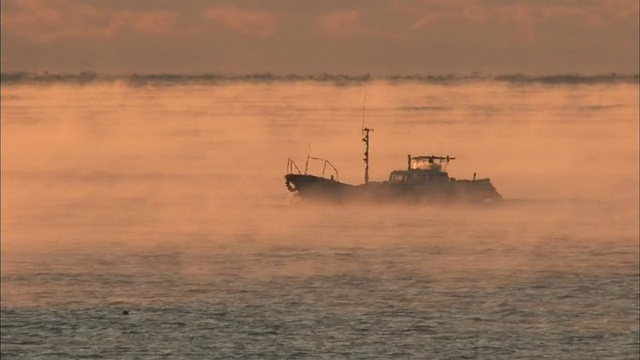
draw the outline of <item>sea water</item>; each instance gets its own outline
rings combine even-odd
[[[639,350],[638,191],[638,77],[623,82],[596,78],[386,78],[205,78],[122,78],[80,81],[30,81],[17,78],[2,85],[2,263],[1,358],[42,359],[118,358],[251,359],[426,358],[637,359]],[[283,182],[289,157],[304,171],[307,155],[326,158],[338,169],[339,181],[356,184],[364,181],[362,122],[371,132],[370,179],[384,182],[391,170],[405,168],[407,155],[454,155],[446,171],[455,178],[489,178],[506,201],[489,206],[441,205],[316,204],[292,199]],[[322,166],[310,161],[307,171],[322,172]]]

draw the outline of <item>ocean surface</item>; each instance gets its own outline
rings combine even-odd
[[[453,77],[282,77],[270,76],[225,77],[137,76],[103,79],[91,73],[70,78],[18,74],[2,76],[2,228],[1,359],[465,359],[639,359],[639,316],[638,77]],[[288,157],[304,168],[307,155],[329,159],[345,183],[363,182],[361,126],[371,127],[370,179],[384,181],[391,170],[405,168],[407,155],[455,155],[447,171],[456,178],[489,177],[506,201],[491,205],[430,205],[316,204],[293,198],[283,184]],[[309,172],[322,172],[321,166],[310,162]]]

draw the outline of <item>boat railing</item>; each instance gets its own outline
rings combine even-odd
[[[448,165],[451,160],[455,160],[456,158],[448,155],[444,156],[437,155],[415,156],[407,155],[408,163],[408,170],[421,168],[419,167],[426,162],[430,163],[434,163],[434,160],[437,160],[439,165],[444,167],[445,172]]]
[[[288,158],[287,167],[287,173],[290,174],[296,172],[299,174],[307,174],[309,166],[309,160],[319,161],[323,163],[322,172],[322,177],[326,179],[327,175],[333,180],[339,181],[338,170],[326,159],[308,156],[305,165],[305,169],[303,173],[292,158]]]
[[[289,158],[288,157],[287,170],[287,174],[289,174],[293,173],[293,169],[295,168],[298,174],[302,174],[302,173],[293,159]]]
[[[338,181],[339,181],[338,171],[328,160],[321,158],[308,156],[307,159],[305,170],[305,174],[307,174],[308,170],[308,166],[309,160],[312,160],[319,161],[323,162],[322,177],[326,179],[327,166],[328,168],[329,166],[332,171],[331,179]]]

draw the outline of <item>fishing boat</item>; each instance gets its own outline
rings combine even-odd
[[[451,177],[447,171],[447,166],[455,157],[447,155],[425,155],[417,156],[407,155],[406,168],[391,171],[389,177],[386,181],[369,181],[369,142],[371,129],[363,126],[362,130],[363,136],[362,140],[365,144],[364,161],[365,166],[364,183],[356,185],[340,182],[337,168],[327,160],[322,158],[307,156],[303,172],[292,159],[288,159],[285,181],[286,189],[303,199],[318,200],[325,200],[340,203],[358,201],[389,202],[479,202],[498,201],[502,199],[488,177],[477,179],[475,172],[472,179],[458,179]],[[323,163],[321,174],[312,175],[308,173],[310,161],[318,161]]]

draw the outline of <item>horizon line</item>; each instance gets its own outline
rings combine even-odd
[[[236,82],[298,82],[302,81],[331,82],[342,84],[381,81],[411,81],[433,83],[449,83],[471,81],[492,81],[514,83],[578,84],[607,83],[637,83],[640,79],[640,73],[622,73],[612,72],[593,74],[567,73],[561,73],[537,75],[522,73],[513,73],[493,74],[481,71],[474,71],[470,73],[447,73],[379,74],[364,73],[358,74],[324,73],[306,74],[282,74],[269,72],[241,73],[214,73],[210,72],[194,73],[139,73],[135,72],[118,74],[92,71],[83,71],[72,73],[53,73],[46,71],[39,72],[21,71],[0,72],[0,83],[14,84],[19,83],[53,83],[58,82],[75,83],[106,82],[123,81],[135,84],[154,83],[213,83]]]

